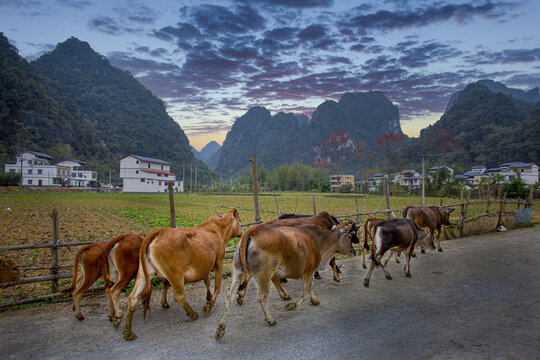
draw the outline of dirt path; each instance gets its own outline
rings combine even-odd
[[[267,326],[257,300],[256,286],[252,281],[244,306],[232,305],[226,335],[219,344],[214,339],[215,330],[222,314],[226,289],[222,292],[212,313],[191,322],[169,294],[170,310],[159,307],[160,292],[154,293],[150,318],[143,322],[141,308],[135,314],[133,328],[139,338],[132,342],[123,341],[121,329],[114,329],[107,319],[103,296],[85,299],[83,310],[86,320],[81,322],[72,317],[71,303],[55,304],[37,308],[0,313],[0,354],[3,359],[52,358],[56,359],[73,358],[84,359],[107,358],[121,359],[218,358],[296,359],[351,358],[509,359],[538,359],[540,348],[540,232],[537,227],[490,234],[443,242],[445,253],[432,252],[413,260],[411,267],[412,279],[405,278],[401,266],[393,262],[387,267],[394,279],[387,281],[380,269],[375,269],[369,289],[364,287],[362,281],[367,271],[361,268],[361,258],[342,260],[342,284],[333,283],[329,270],[322,273],[324,279],[315,282],[315,291],[321,303],[319,308],[305,302],[298,311],[286,312],[274,289],[270,296],[271,310],[277,324],[274,328]],[[187,287],[188,302],[200,313],[204,304],[203,283]],[[300,282],[290,281],[284,286],[294,299],[300,295]]]

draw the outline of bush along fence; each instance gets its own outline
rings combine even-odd
[[[452,208],[460,210],[454,212],[452,226],[443,228],[445,238],[458,238],[479,231],[473,227],[467,228],[467,224],[473,223],[480,219],[491,218],[489,227],[484,223],[480,224],[479,230],[483,232],[495,231],[503,225],[507,227],[513,227],[516,211],[532,209],[533,195],[532,189],[526,200],[512,200],[506,198],[506,193],[501,196],[500,186],[496,194],[493,198],[489,195],[483,200],[470,201],[470,191],[465,195],[462,191],[460,203],[443,205],[443,199],[441,199],[439,208]],[[0,308],[70,296],[71,295],[60,292],[58,279],[72,278],[74,272],[61,273],[62,270],[73,268],[73,265],[59,265],[59,252],[62,247],[76,247],[106,240],[107,239],[99,239],[95,241],[71,242],[60,242],[58,228],[59,219],[58,212],[55,208],[50,215],[52,220],[52,238],[51,243],[46,243],[0,247],[0,253],[30,249],[51,248],[51,267],[31,267],[21,268],[21,270],[50,270],[50,275],[25,278],[21,280],[7,283],[0,283],[0,289],[39,282],[51,282],[51,294],[5,302],[0,302]],[[358,197],[355,197],[356,213],[335,215],[338,219],[349,219],[359,223],[370,217],[382,216],[387,218],[400,217],[403,209],[391,209],[390,204],[390,196],[386,193],[386,209],[367,212],[359,212]],[[242,224],[243,227],[261,223],[258,195],[258,184],[256,172],[256,159],[252,155],[254,190],[254,209],[240,208],[235,209],[255,212],[255,222]],[[169,184],[169,194],[171,227],[176,227],[175,220],[175,210],[172,184]],[[265,210],[262,212],[282,215],[276,196],[274,195],[276,210]],[[237,247],[227,247],[225,259],[232,259]],[[313,215],[317,213],[316,195],[312,194]],[[102,290],[104,286],[95,286],[85,294],[90,294]],[[507,205],[512,205],[516,210],[508,210]],[[224,205],[218,205],[224,208],[234,208]],[[509,216],[510,220],[504,218]]]

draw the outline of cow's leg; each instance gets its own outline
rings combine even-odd
[[[405,273],[407,277],[411,277],[410,270],[410,259],[413,252],[413,250],[414,246],[410,246],[407,250],[406,255],[405,253],[406,264],[404,268]]]
[[[115,310],[113,301],[111,295],[110,287],[106,285],[105,286],[105,291],[107,299],[107,305],[109,321],[113,321],[114,320]],[[107,280],[104,281],[107,283]]]
[[[236,300],[239,305],[241,305],[246,295],[247,288],[250,280],[252,278],[252,274],[248,271],[246,274],[245,279],[239,286],[239,290],[237,292],[237,296]]]
[[[310,296],[311,292],[311,286],[312,282],[311,278],[312,278],[311,274],[307,275],[303,275],[302,280],[303,290],[301,298],[296,302],[294,302],[288,303],[285,307],[286,310],[292,310],[296,309]],[[319,301],[315,299],[317,303]]]
[[[114,311],[113,312],[113,326],[117,329],[121,321],[123,316],[123,312],[120,305],[120,296],[121,292],[127,285],[131,280],[130,278],[126,278],[123,274],[120,274],[118,279],[116,283],[110,288],[111,298],[113,306]]]
[[[212,296],[212,294],[210,290],[210,278],[209,273],[204,280],[204,282],[206,289],[206,300],[209,301],[211,300]]]
[[[225,308],[221,321],[218,325],[215,337],[217,341],[221,340],[225,334],[226,324],[226,319],[228,312],[231,299],[235,297],[241,284],[240,279],[242,276],[241,272],[233,268],[233,275],[231,285],[227,294]]]
[[[329,264],[332,268],[333,272],[333,277],[334,281],[339,282],[340,282],[339,271],[340,273],[338,266],[337,268],[335,257],[332,257],[332,258]]]
[[[367,288],[369,285],[369,283],[372,272],[376,265],[376,262],[373,258],[370,263],[370,267],[366,276],[364,280],[364,284]]]
[[[386,278],[390,280],[393,278],[391,276],[385,268],[385,264],[383,265],[381,261],[382,258],[384,254],[383,255],[379,255],[378,258],[379,264],[382,269],[384,273]]]
[[[395,259],[396,263],[400,263],[400,258],[399,260],[401,253],[401,251],[397,251],[396,253],[395,251]]]
[[[133,315],[140,301],[139,296],[145,288],[145,278],[142,271],[141,267],[139,267],[139,272],[136,279],[133,290],[128,297],[128,313],[126,317],[125,328],[124,326],[123,335],[125,340],[130,341],[136,339],[137,337],[132,330],[132,325]]]
[[[163,278],[163,286],[162,299],[161,303],[163,308],[168,308],[170,307],[167,301],[167,292],[170,287],[170,284],[167,279]]]
[[[441,231],[441,229],[436,229],[436,236],[433,237],[436,239],[437,245],[436,244],[438,252],[443,252],[443,250],[440,243]]]
[[[384,263],[385,267],[391,259],[394,254],[394,251],[389,251],[389,255],[385,261]]]
[[[188,316],[194,320],[198,319],[199,316],[186,301],[184,291],[184,275],[180,273],[180,276],[177,276],[176,279],[169,279],[173,288],[174,296],[175,301],[183,308]]]
[[[218,259],[215,265],[215,288],[214,293],[204,306],[203,310],[203,314],[206,315],[210,312],[213,307],[218,296],[221,290],[221,287],[223,275],[223,259]],[[209,290],[209,289],[207,289],[207,298],[208,300],[208,294],[212,295]]]
[[[272,281],[272,282],[274,285],[279,294],[280,298],[283,300],[290,300],[291,298],[284,290],[281,285],[280,279],[278,278],[274,278],[273,276]]]
[[[275,326],[276,322],[271,315],[268,305],[268,299],[270,283],[272,276],[271,274],[260,274],[256,277],[259,290],[258,302],[260,303],[262,309],[265,316],[265,320],[267,321],[270,326]]]
[[[320,301],[316,298],[314,293],[312,284],[310,284],[310,302],[315,306],[316,306],[320,305]]]
[[[362,266],[363,268],[367,268],[366,259],[367,249],[364,247],[362,247]]]
[[[86,272],[83,274],[83,278],[80,285],[74,290],[72,295],[74,304],[73,309],[75,316],[78,320],[84,320],[84,317],[81,312],[80,307],[80,303],[83,295],[92,285],[98,278],[98,276],[92,276]]]

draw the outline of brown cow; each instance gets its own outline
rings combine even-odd
[[[221,289],[223,261],[226,245],[232,238],[241,236],[242,232],[239,213],[235,209],[224,214],[218,213],[219,218],[212,218],[201,224],[189,229],[169,228],[159,228],[154,230],[144,239],[140,250],[139,269],[134,288],[128,299],[128,313],[123,334],[125,340],[133,340],[137,337],[132,330],[132,324],[133,314],[139,302],[142,298],[145,314],[149,306],[151,291],[151,277],[156,273],[169,281],[173,288],[175,301],[183,307],[189,317],[196,320],[199,316],[186,301],[184,293],[184,284],[204,280],[207,290],[207,301],[203,309],[205,315],[210,312]],[[215,290],[213,296],[210,291],[210,282],[209,275],[212,269],[215,273]]]
[[[102,254],[102,270],[105,280],[105,291],[107,295],[109,320],[113,322],[113,324],[117,329],[122,319],[123,313],[120,307],[120,303],[119,299],[121,292],[131,280],[136,277],[139,265],[139,256],[140,248],[146,234],[125,234],[115,238],[108,243]],[[168,309],[167,296],[167,291],[170,285],[164,279],[162,301],[162,306]]]
[[[102,277],[102,255],[108,243],[106,242],[97,242],[82,247],[77,253],[75,258],[74,271],[71,286],[62,292],[68,292],[72,291],[73,303],[73,310],[76,318],[80,320],[84,320],[84,316],[81,314],[80,307],[80,302],[83,295],[92,285],[97,280]],[[79,275],[79,262],[81,265],[81,272]]]
[[[235,296],[242,281],[250,273],[256,279],[259,289],[259,295],[258,300],[264,313],[266,321],[272,326],[276,324],[270,313],[268,306],[268,297],[271,280],[278,290],[280,289],[279,280],[283,278],[302,279],[303,290],[301,298],[297,301],[286,305],[286,310],[293,310],[297,308],[309,297],[313,305],[321,304],[315,297],[311,286],[313,274],[320,264],[324,264],[337,252],[347,255],[354,252],[350,239],[351,226],[345,229],[337,228],[330,230],[324,230],[317,226],[287,226],[266,224],[249,229],[241,238],[234,257],[233,275],[231,286],[227,295],[225,310],[221,321],[217,328],[215,337],[218,341],[224,336],[226,325],[226,320],[231,298]],[[289,298],[281,289],[280,298]]]
[[[381,261],[386,251],[390,250],[397,251],[406,251],[406,263],[404,270],[407,277],[411,277],[410,270],[410,259],[415,245],[418,240],[423,240],[432,235],[429,228],[422,229],[415,224],[411,219],[392,219],[377,223],[372,227],[371,236],[373,238],[371,254],[371,264],[364,282],[365,287],[369,286],[369,282],[373,269],[378,264],[383,270],[387,279],[392,279],[390,275],[385,268]]]
[[[7,259],[0,259],[0,283],[11,282],[20,280],[24,278],[24,274],[20,270],[17,265],[13,260]]]
[[[449,219],[450,213],[455,209],[440,209],[436,206],[424,207],[415,207],[409,206],[404,208],[403,213],[403,218],[407,218],[412,220],[419,226],[423,228],[428,227],[431,231],[432,235],[431,239],[428,243],[429,248],[433,247],[432,239],[435,238],[438,251],[443,251],[443,250],[440,244],[441,230],[443,225],[446,226],[450,225]],[[422,244],[421,248],[421,252],[424,253],[425,245]],[[436,237],[432,236],[436,233]]]

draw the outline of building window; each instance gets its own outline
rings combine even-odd
[[[139,172],[140,171],[136,170],[136,174],[139,174]]]
[[[152,165],[148,164],[148,168],[152,167],[150,166]]]
[[[163,165],[161,165],[161,170],[163,170]]]
[[[32,165],[32,160],[28,160],[28,164],[31,165]]]
[[[145,182],[145,179],[143,178],[140,179],[141,182]]]
[[[38,174],[42,174],[42,169],[39,169],[37,170]]]
[[[139,160],[136,160],[136,164],[139,164]]]
[[[168,175],[166,174],[163,176],[168,177]]]
[[[161,174],[157,174],[158,177],[161,177]]]
[[[28,169],[28,174],[32,174],[32,169]]]
[[[159,186],[161,186],[161,181],[159,181]]]
[[[32,184],[32,180],[30,178],[28,181],[29,186],[30,185]]]
[[[10,169],[10,172],[13,173],[15,172],[15,169]]]

